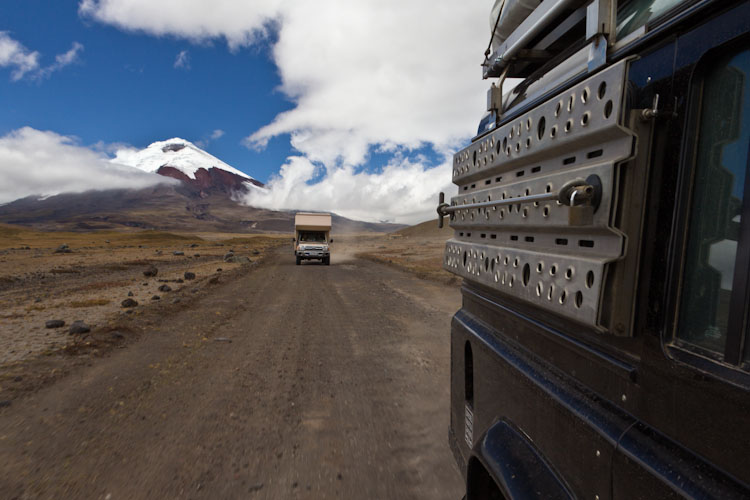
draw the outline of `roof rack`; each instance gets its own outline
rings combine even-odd
[[[542,0],[540,4],[515,26],[507,37],[483,63],[483,78],[500,78],[500,85],[493,84],[487,93],[487,110],[501,121],[509,110],[533,95],[554,88],[575,77],[582,77],[603,67],[607,62],[607,49],[615,44],[617,0]],[[524,81],[506,95],[502,95],[503,81],[507,78],[520,78]],[[519,0],[506,0],[504,8],[515,8]],[[507,32],[509,27],[503,25],[506,19],[501,16],[499,27]],[[525,90],[530,87],[535,88],[530,94]]]
[[[592,72],[606,63],[607,46],[614,44],[615,15],[617,8],[617,0],[543,0],[511,33],[508,37],[489,57],[483,65],[483,75],[484,79],[495,77],[526,78],[547,63],[574,47],[581,48],[588,45],[588,71]],[[509,0],[506,5],[512,4]]]

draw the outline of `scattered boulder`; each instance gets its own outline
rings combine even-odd
[[[208,282],[210,284],[218,284],[219,282],[219,276],[215,276],[211,278],[210,278]]]
[[[183,251],[175,251],[174,250],[173,255],[178,256],[183,256],[185,255]]]
[[[161,298],[161,297],[157,295],[153,295],[155,296],[152,296],[151,300],[156,301],[156,300],[160,300]]]
[[[218,268],[217,267],[216,272],[222,272],[223,270],[222,268]]]
[[[122,301],[121,306],[124,308],[132,308],[137,306],[138,302],[133,299],[129,298]]]
[[[143,271],[143,275],[147,277],[154,277],[158,274],[158,270],[155,266],[151,265],[147,269]]]
[[[11,405],[11,401],[9,400],[2,400],[4,401],[0,401],[0,408],[8,407]]]
[[[230,262],[235,256],[233,252],[231,250],[230,252],[225,254],[223,258],[224,261],[226,262]]]
[[[110,337],[117,340],[120,340],[124,338],[124,335],[121,333],[117,331],[114,331],[110,333]]]
[[[62,244],[53,252],[56,253],[71,253],[72,251],[67,244]]]
[[[50,320],[45,322],[45,327],[49,329],[60,328],[66,325],[64,320]]]
[[[172,304],[176,304],[181,302],[181,300],[178,296],[178,298],[176,298],[172,300]]]
[[[91,331],[89,326],[84,322],[80,320],[74,322],[70,327],[69,334],[81,334],[88,333]]]
[[[200,257],[200,254],[196,253],[195,255],[194,253],[194,257],[196,257],[196,258]]]
[[[176,283],[184,283],[184,280],[180,278],[180,279],[175,280]]]
[[[190,248],[195,248],[199,246],[199,245],[195,243],[191,243],[193,244],[189,245]]]
[[[157,289],[161,292],[168,292],[172,291],[171,287],[169,285],[163,284],[165,285],[162,285]]]
[[[195,273],[191,272],[185,272],[184,275],[184,279],[187,280],[192,280],[196,278],[196,277]]]
[[[133,297],[134,295],[135,294],[131,291],[129,291],[127,295],[129,297]]]
[[[252,253],[254,255],[260,255],[261,252],[260,251],[256,249],[257,250],[253,250]]]

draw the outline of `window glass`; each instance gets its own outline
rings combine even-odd
[[[684,278],[677,337],[684,341],[723,356],[726,345],[730,300],[734,284],[738,241],[742,222],[741,217],[750,139],[750,49],[716,59],[706,73],[700,109],[700,119]]]
[[[647,23],[651,20],[666,12],[676,5],[686,0],[633,0],[622,6],[618,11],[616,26],[617,39],[621,39]]]
[[[300,233],[299,240],[302,242],[325,242],[325,233],[323,232],[302,231]]]

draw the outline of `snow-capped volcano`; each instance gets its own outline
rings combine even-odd
[[[112,162],[130,166],[146,171],[178,179],[201,189],[216,188],[228,192],[263,187],[262,183],[215,157],[186,140],[178,138],[174,138],[166,141],[159,141],[151,144],[143,150],[125,149],[118,150]]]

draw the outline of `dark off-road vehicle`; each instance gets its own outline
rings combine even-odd
[[[750,498],[750,334],[748,316],[750,290],[750,2],[707,0],[542,0],[505,0],[495,29],[495,47],[483,63],[484,76],[499,82],[488,90],[488,111],[472,144],[455,155],[451,173],[459,194],[437,208],[456,232],[445,248],[444,267],[463,278],[462,307],[452,321],[450,445],[467,482],[467,498]],[[502,96],[503,79],[521,78],[515,88]]]

